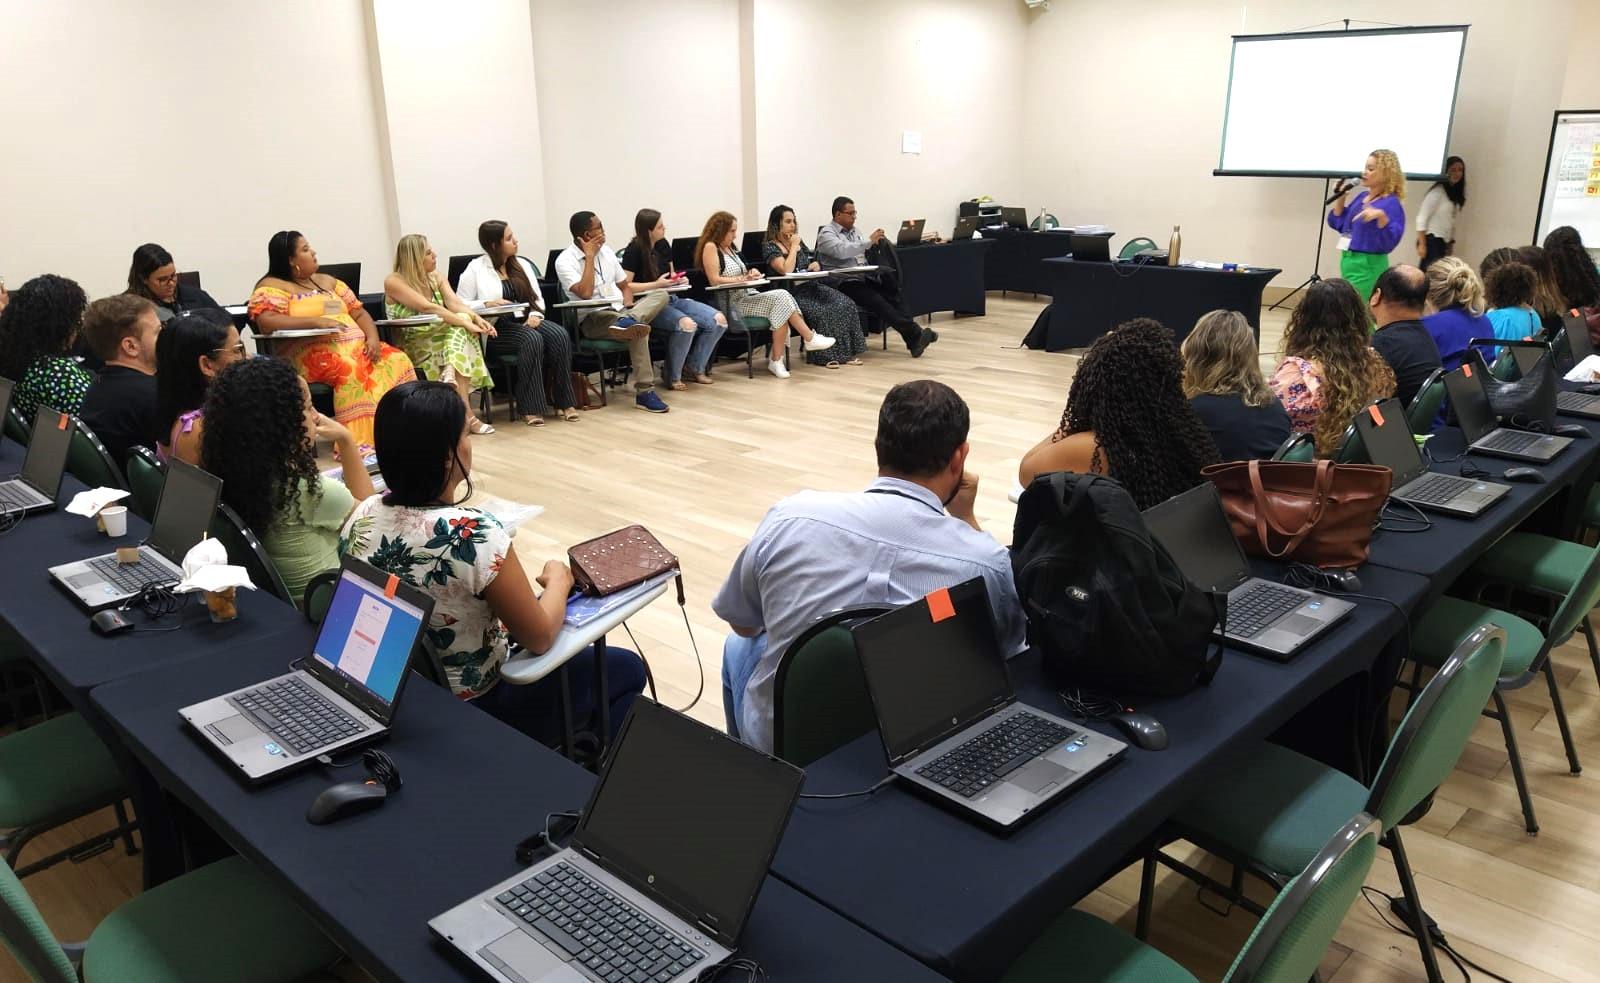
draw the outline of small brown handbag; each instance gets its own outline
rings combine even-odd
[[[569,562],[576,584],[588,595],[605,596],[630,587],[657,576],[679,569],[679,560],[642,526],[632,525],[576,545],[569,549]]]
[[[1303,463],[1250,460],[1208,466],[1200,472],[1217,486],[1234,535],[1248,554],[1311,564],[1319,567],[1353,569],[1366,561],[1374,528],[1391,489],[1392,473],[1387,467],[1335,463],[1326,460]]]

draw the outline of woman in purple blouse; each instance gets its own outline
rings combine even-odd
[[[1378,276],[1389,266],[1388,255],[1401,241],[1405,227],[1403,204],[1405,177],[1395,153],[1384,148],[1372,151],[1367,159],[1359,182],[1362,189],[1347,204],[1343,193],[1335,200],[1327,217],[1328,225],[1342,235],[1338,245],[1341,251],[1340,276],[1356,288],[1363,301],[1369,299]],[[1346,192],[1357,185],[1349,185]]]

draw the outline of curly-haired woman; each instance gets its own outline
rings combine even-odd
[[[1327,217],[1327,224],[1341,235],[1340,276],[1354,287],[1363,303],[1369,299],[1378,276],[1389,266],[1388,256],[1402,239],[1407,219],[1402,205],[1405,191],[1405,175],[1394,152],[1386,149],[1372,151],[1366,160],[1359,183],[1350,185],[1335,200]],[[1357,186],[1362,188],[1347,205],[1344,195]]]
[[[287,361],[260,357],[231,365],[212,381],[205,403],[200,466],[223,480],[222,498],[258,537],[293,598],[300,599],[309,580],[319,572],[339,565],[339,531],[359,500],[374,495],[373,483],[360,464],[346,470],[344,483],[321,475],[314,457],[317,439],[332,440],[344,462],[360,462],[361,456],[350,430],[314,410],[307,385]]]
[[[1595,257],[1586,248],[1579,232],[1571,226],[1561,226],[1547,234],[1543,247],[1553,278],[1563,298],[1562,314],[1572,310],[1585,318],[1592,339],[1600,344],[1600,273],[1597,269]]]
[[[47,273],[27,281],[15,291],[0,316],[0,375],[15,382],[12,403],[30,424],[41,402],[59,411],[77,414],[94,377],[69,357],[88,302],[85,293],[75,281]]]
[[[1056,471],[1105,473],[1122,484],[1142,510],[1200,484],[1200,469],[1219,460],[1216,445],[1183,392],[1181,359],[1170,332],[1155,320],[1144,318],[1127,321],[1096,340],[1077,368],[1058,429],[1023,456],[1018,479],[1026,487],[1037,474]]]
[[[1288,412],[1294,432],[1313,433],[1318,455],[1331,457],[1341,445],[1344,432],[1362,406],[1373,400],[1394,395],[1398,384],[1391,366],[1370,346],[1369,309],[1351,284],[1340,279],[1327,279],[1311,285],[1291,315],[1285,335],[1285,356],[1269,383]]]

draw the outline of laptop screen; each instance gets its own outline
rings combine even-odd
[[[222,480],[204,471],[175,458],[168,461],[162,490],[153,518],[151,532],[147,544],[171,562],[181,565],[184,556],[204,537],[216,512]]]
[[[1574,363],[1580,362],[1586,357],[1595,353],[1585,320],[1582,316],[1568,314],[1561,317],[1570,348]]]
[[[25,456],[21,477],[29,484],[53,500],[59,492],[63,472],[69,451],[73,428],[71,417],[50,407],[42,405],[37,409],[29,445]]]
[[[1231,529],[1215,486],[1208,480],[1144,511],[1142,515],[1148,531],[1168,552],[1189,581],[1204,590],[1219,593],[1228,593],[1249,575],[1248,563]]]
[[[8,414],[11,403],[14,384],[12,380],[0,376],[0,418],[5,418]]]
[[[575,835],[574,846],[600,858],[607,868],[693,925],[699,923],[723,944],[734,947],[765,877],[797,797],[804,774],[797,768],[757,751],[682,714],[640,697],[634,704]]]
[[[1550,349],[1546,346],[1520,345],[1508,345],[1507,348],[1511,353],[1520,375],[1525,375],[1536,367],[1539,362]]]
[[[399,691],[414,648],[429,612],[396,591],[392,597],[385,591],[388,576],[373,570],[374,578],[364,578],[347,563],[339,578],[311,654],[314,660],[325,672],[318,673],[364,707],[382,710],[392,706]]]
[[[1456,369],[1446,374],[1445,381],[1448,399],[1469,444],[1475,442],[1497,428],[1498,422],[1491,409],[1482,379],[1483,367],[1480,359],[1469,359]]]
[[[1393,487],[1398,488],[1418,477],[1426,468],[1399,400],[1390,398],[1365,408],[1356,415],[1355,424],[1373,463],[1393,471]]]
[[[984,582],[981,576],[938,592],[853,628],[852,634],[878,720],[881,737],[892,764],[966,726],[984,712],[1009,698],[1013,692],[995,634],[993,618]]]

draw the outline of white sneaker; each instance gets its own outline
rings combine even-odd
[[[825,350],[832,347],[835,343],[835,339],[813,331],[812,337],[804,342],[803,347],[805,351],[818,351]]]
[[[781,379],[786,379],[790,377],[790,373],[781,360],[773,359],[769,359],[768,366],[768,371],[775,376]]]

